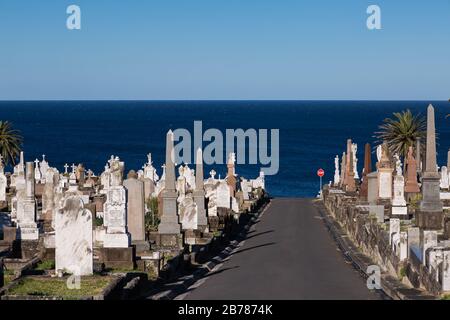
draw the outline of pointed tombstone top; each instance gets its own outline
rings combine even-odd
[[[202,157],[202,149],[200,148],[197,149],[196,158],[196,189],[198,190],[202,190],[204,185],[203,161]]]
[[[425,172],[437,172],[436,153],[436,143],[435,122],[434,107],[430,104],[427,109],[427,122],[426,145],[426,161]]]

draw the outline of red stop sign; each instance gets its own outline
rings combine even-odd
[[[323,177],[325,172],[324,171],[323,169],[318,169],[317,174],[319,177]]]

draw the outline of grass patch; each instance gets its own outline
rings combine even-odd
[[[47,270],[51,270],[55,269],[55,261],[51,260],[44,260],[40,262],[39,262],[35,269],[38,270],[43,270],[41,271]]]
[[[104,288],[110,283],[112,277],[102,276],[90,276],[88,277],[82,277],[81,282],[80,289],[69,289],[67,286],[67,277],[62,278],[36,277],[29,277],[19,280],[18,284],[13,286],[6,294],[24,296],[29,295],[33,296],[50,297],[59,297],[65,299],[80,299],[84,297],[93,296],[101,293]]]

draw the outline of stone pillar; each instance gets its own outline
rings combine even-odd
[[[18,224],[19,230],[19,239],[26,240],[38,240],[39,236],[38,230],[36,222],[36,205],[34,192],[35,188],[34,171],[34,162],[27,162],[26,165],[25,195],[25,198],[21,193],[19,196],[17,206],[18,206],[17,215]]]
[[[365,144],[364,165],[363,180],[361,185],[360,192],[360,197],[365,200],[367,200],[368,194],[368,177],[367,177],[371,172],[372,168],[371,161],[371,148],[369,143]]]
[[[126,180],[124,180],[123,184],[126,190],[127,202],[127,226],[128,230],[131,235],[131,241],[145,241],[145,216],[144,182],[137,179],[137,175],[135,171],[131,170],[128,174]]]
[[[175,185],[175,173],[173,136],[173,132],[169,130],[166,137],[166,149],[165,172],[165,186],[162,192],[162,208],[161,221],[158,227],[158,234],[177,235],[181,233],[181,227],[179,221],[177,209],[177,193]]]
[[[440,200],[440,176],[437,171],[436,156],[436,138],[435,129],[434,108],[430,103],[427,110],[427,132],[426,159],[425,170],[422,179],[422,199],[419,210],[416,213],[416,223],[420,228],[433,230],[442,229],[443,225],[443,206]]]
[[[351,192],[355,192],[356,188],[354,176],[354,172],[353,163],[354,165],[353,157],[352,144],[352,140],[348,138],[347,143],[347,147],[346,168],[346,186],[345,191]]]
[[[447,159],[447,168],[450,168],[450,149],[448,150]]]
[[[205,204],[204,176],[203,169],[202,149],[198,148],[196,155],[196,173],[195,182],[196,188],[193,193],[194,201],[197,206],[197,220],[198,228],[204,232],[208,224],[206,213]]]

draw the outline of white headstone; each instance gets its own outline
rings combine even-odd
[[[87,209],[85,209],[81,198],[76,195],[69,195],[65,197],[63,208],[58,211],[55,218],[55,269],[82,276],[93,275],[93,232],[92,213]]]
[[[449,176],[448,169],[446,166],[442,166],[441,169],[441,173],[440,171],[441,176],[440,183],[440,188],[443,189],[449,189]]]

